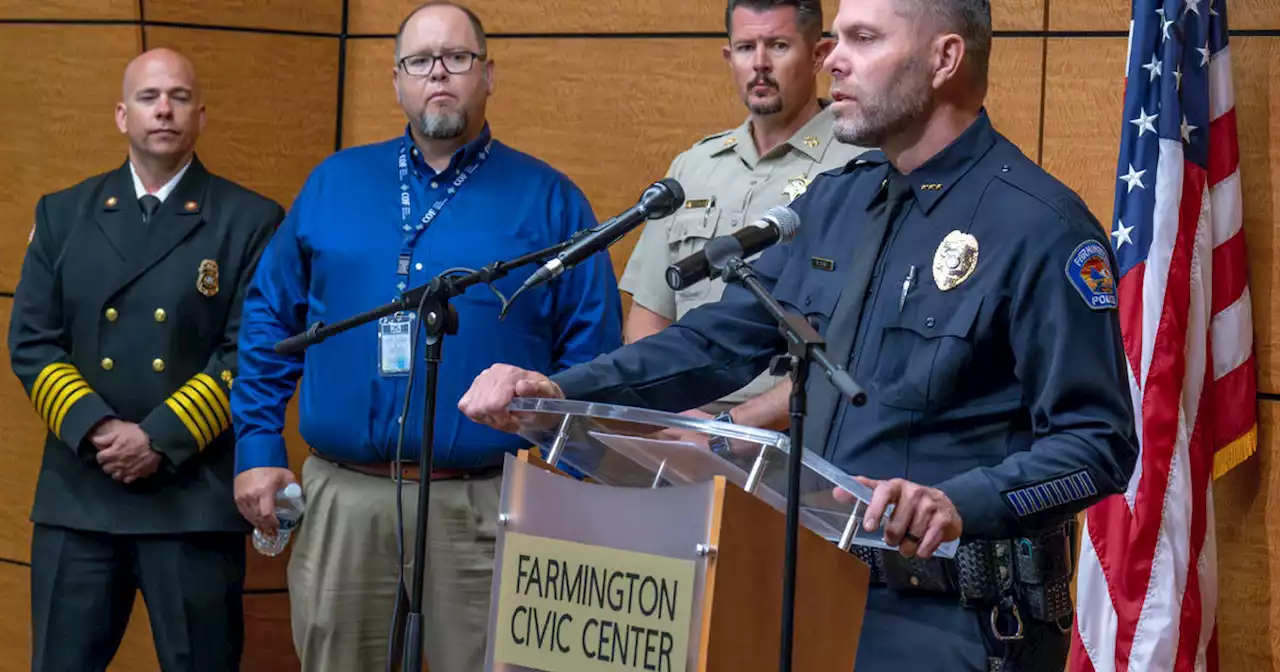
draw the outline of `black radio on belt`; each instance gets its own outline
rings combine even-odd
[[[1020,582],[1034,585],[1048,583],[1068,577],[1072,574],[1070,547],[1070,543],[1065,526],[1044,535],[1032,538],[1024,537],[1014,540],[1015,560],[1015,568]]]
[[[1068,616],[1072,613],[1069,584],[1073,570],[1070,533],[1069,527],[1065,525],[1035,538],[1019,538],[1014,541],[1014,562],[1020,593],[1032,618],[1046,622],[1053,622]]]

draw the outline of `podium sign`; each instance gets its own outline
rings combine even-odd
[[[505,462],[490,622],[487,670],[510,672],[529,670],[568,672],[627,669],[679,672],[697,670],[702,601],[707,565],[705,551],[715,492],[715,482],[655,490],[581,483],[509,456]]]
[[[506,663],[524,664],[541,669],[570,671],[613,670],[619,666],[671,672],[686,670],[692,594],[696,570],[695,562],[509,532],[505,537],[498,603],[495,658]]]

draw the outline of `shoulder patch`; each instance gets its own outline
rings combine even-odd
[[[1076,247],[1071,254],[1065,266],[1065,272],[1069,281],[1075,288],[1090,309],[1097,311],[1117,308],[1116,280],[1108,259],[1106,248],[1100,243],[1094,240],[1087,240]]]

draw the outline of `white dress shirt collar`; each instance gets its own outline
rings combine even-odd
[[[193,161],[188,160],[187,164],[170,180],[153,194],[163,203],[174,190],[185,173]],[[135,195],[139,199],[148,193],[145,187],[139,177],[131,161],[130,160],[129,165],[135,190]]]

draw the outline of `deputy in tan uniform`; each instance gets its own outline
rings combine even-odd
[[[820,0],[729,0],[725,15],[729,42],[722,50],[749,115],[740,127],[708,136],[675,158],[668,174],[680,182],[688,200],[674,215],[647,224],[618,285],[634,299],[623,332],[628,343],[661,331],[698,305],[719,300],[725,287],[723,280],[705,281],[676,292],[666,285],[664,271],[669,265],[700,250],[712,237],[728,235],[758,220],[770,207],[787,204],[799,196],[818,173],[841,167],[868,149],[840,143],[833,138],[833,115],[817,94],[817,75],[833,44],[822,38],[823,17]],[[692,414],[777,430],[788,428],[787,399],[791,383],[766,372],[746,387]]]

